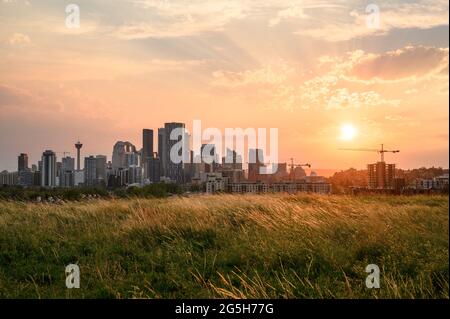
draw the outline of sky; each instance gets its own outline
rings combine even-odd
[[[83,143],[82,156],[105,154],[110,160],[114,142],[126,139],[141,148],[142,128],[161,128],[164,122],[184,122],[189,130],[194,120],[202,120],[202,128],[278,128],[279,161],[309,162],[314,168],[333,169],[361,168],[379,159],[378,153],[344,151],[340,148],[377,148],[383,143],[386,149],[400,149],[399,153],[386,155],[386,160],[404,169],[425,166],[449,167],[449,6],[447,0],[391,1],[358,1],[210,0],[87,0],[0,0],[0,170],[16,170],[18,153],[29,153],[30,163],[36,163],[45,149],[53,149],[60,158],[63,152],[75,153],[74,143],[79,139]],[[80,12],[79,28],[66,27],[66,6],[72,3],[78,5]]]

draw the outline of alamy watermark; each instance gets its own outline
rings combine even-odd
[[[366,266],[365,271],[370,274],[366,277],[366,287],[370,289],[376,288],[379,289],[380,287],[380,271],[379,267],[375,264],[370,264]]]
[[[378,5],[373,3],[368,5],[367,4],[365,11],[367,15],[366,18],[366,24],[367,28],[374,29],[379,29],[380,27],[380,9]]]
[[[76,28],[80,28],[80,9],[79,5],[75,4],[70,4],[66,6],[65,11],[66,15],[65,24],[67,28],[71,29]]]
[[[219,128],[206,128],[202,131],[201,120],[194,120],[192,128],[192,136],[185,127],[177,127],[168,132],[170,141],[176,141],[169,151],[170,157],[170,161],[175,164],[184,163],[205,163],[210,164],[216,161],[225,153],[224,163],[229,164],[238,163],[269,163],[272,165],[260,165],[259,170],[260,174],[272,174],[277,171],[278,155],[278,128],[269,128],[269,136],[266,128],[225,128],[224,135]],[[192,148],[197,156],[192,157],[190,152],[192,139]],[[230,150],[231,150],[240,156],[231,156]],[[254,151],[246,158],[250,150]],[[208,141],[207,144],[202,141]]]
[[[78,265],[74,264],[70,264],[65,267],[66,278],[66,287],[69,289],[78,288],[76,289],[80,288],[80,269]]]

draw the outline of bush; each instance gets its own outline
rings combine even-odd
[[[19,186],[2,186],[0,189],[0,199],[22,201],[34,201],[39,197],[44,200],[50,198],[72,201],[76,201],[81,199],[86,196],[94,196],[104,198],[108,198],[112,195],[104,188],[96,187],[55,188],[49,189],[41,187],[24,188]],[[131,187],[126,189],[122,188],[115,189],[112,193],[115,196],[120,198],[133,197],[158,197],[156,198],[166,197],[172,194],[178,194],[182,193],[182,189],[179,185],[171,183],[159,183],[148,185],[142,188],[136,187]]]

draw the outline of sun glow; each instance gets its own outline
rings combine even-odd
[[[357,131],[356,127],[350,124],[343,124],[340,129],[341,132],[340,137],[341,140],[348,141],[352,140],[356,137],[358,132]]]

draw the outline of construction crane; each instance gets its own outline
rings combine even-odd
[[[311,167],[311,164],[307,163],[303,164],[295,164],[294,162],[294,158],[290,158],[290,165],[289,165],[292,173],[295,167],[301,167],[305,166],[309,168]]]
[[[384,144],[381,144],[381,149],[368,149],[360,148],[356,149],[348,148],[340,148],[339,150],[358,151],[366,151],[377,152],[380,154],[381,158],[381,162],[384,162],[384,153],[390,152],[391,153],[397,153],[401,151],[399,150],[388,150],[384,149]]]
[[[72,153],[65,151],[58,151],[54,153],[59,154],[63,154],[63,157],[66,157],[66,154],[69,155]]]
[[[304,166],[310,168],[311,168],[311,164],[307,163],[303,164],[295,164],[294,162],[294,158],[290,158],[290,165],[289,163],[290,169],[290,176],[293,181],[294,177],[294,168],[298,167],[302,167]]]

